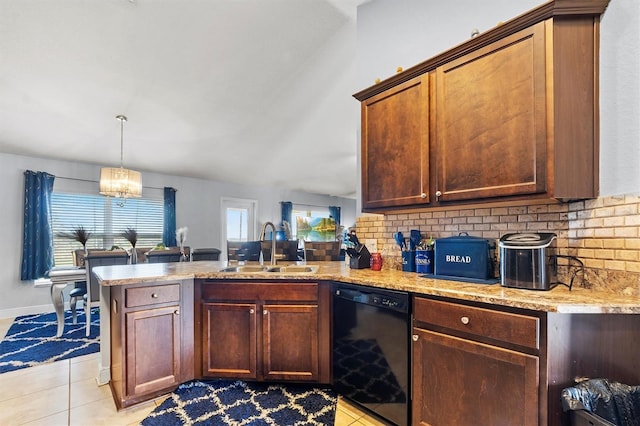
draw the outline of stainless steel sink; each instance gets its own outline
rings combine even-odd
[[[315,265],[290,265],[286,266],[279,266],[269,267],[266,272],[279,273],[314,273],[319,270],[319,266]]]
[[[319,270],[319,266],[315,265],[298,265],[276,266],[246,265],[240,265],[238,266],[230,266],[220,269],[219,272],[224,273],[261,273],[263,272],[289,274],[314,273]]]
[[[266,271],[267,267],[260,265],[243,265],[239,266],[232,266],[220,269],[219,272],[226,273],[251,273],[262,272]]]

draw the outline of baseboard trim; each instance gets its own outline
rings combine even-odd
[[[96,378],[96,383],[100,386],[108,384],[111,379],[110,370],[109,366],[105,367],[104,367],[101,362],[99,362],[98,369],[98,374]]]
[[[4,309],[0,309],[0,318],[14,318],[18,316],[34,314],[40,314],[44,313],[55,312],[53,305],[51,303],[42,305],[21,307],[16,308]],[[65,302],[65,310],[70,309],[68,303],[69,302]]]

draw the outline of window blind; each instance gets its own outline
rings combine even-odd
[[[139,235],[136,247],[153,247],[157,244],[162,242],[163,222],[163,200],[150,198],[127,199],[122,206],[118,205],[119,200],[99,195],[56,192],[52,194],[52,209],[54,241],[54,261],[56,266],[73,265],[73,251],[82,248],[81,244],[73,239],[61,237],[59,233],[69,233],[79,225],[92,234],[87,244],[87,249],[111,249],[114,245],[126,249],[131,247],[130,243],[119,235],[129,227],[135,229]]]

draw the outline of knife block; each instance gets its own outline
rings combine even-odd
[[[357,256],[351,256],[349,264],[351,269],[361,269],[370,268],[370,253],[364,244],[356,247]]]

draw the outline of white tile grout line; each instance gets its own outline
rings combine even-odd
[[[70,409],[71,399],[71,379],[72,371],[71,362],[71,358],[67,360],[69,362],[68,369],[68,393],[67,414],[67,425],[70,426],[70,415],[71,407]]]

